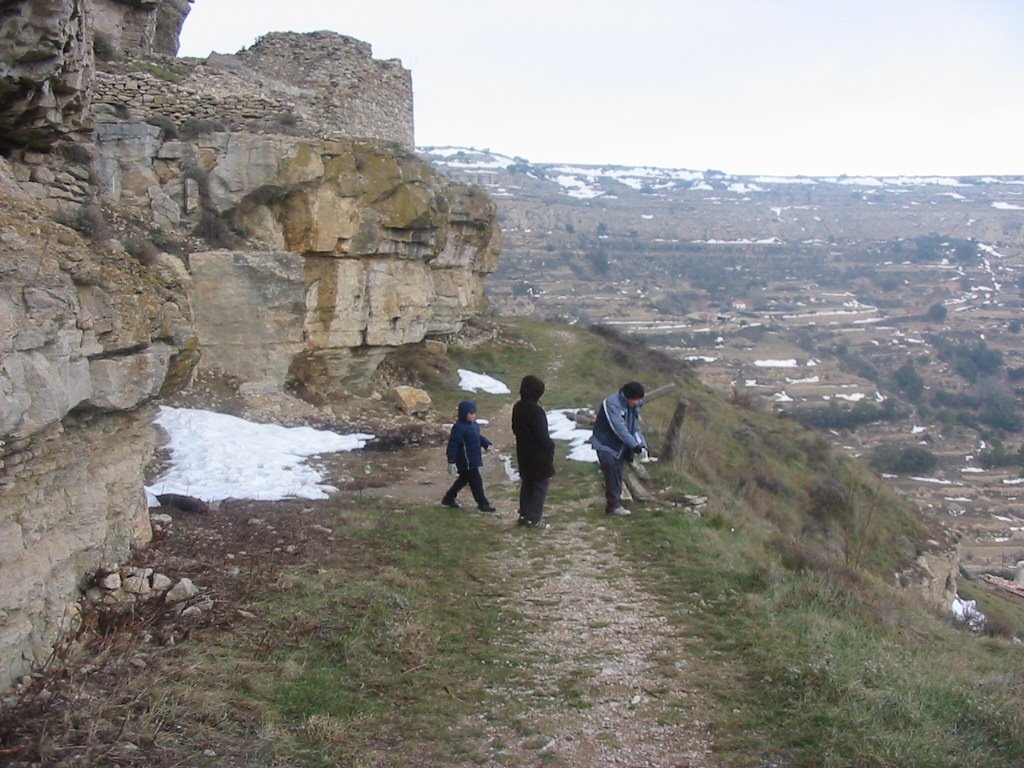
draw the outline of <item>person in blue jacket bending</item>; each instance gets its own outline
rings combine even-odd
[[[479,426],[476,422],[477,406],[471,401],[466,400],[459,403],[457,422],[452,426],[447,448],[448,473],[458,475],[454,482],[442,498],[441,505],[451,508],[461,508],[455,497],[468,484],[479,510],[483,512],[497,512],[496,508],[489,502],[485,493],[480,469],[483,465],[482,450],[488,450],[492,444],[480,431]]]
[[[631,514],[629,510],[621,505],[624,463],[647,450],[647,444],[642,433],[639,411],[642,406],[645,390],[641,383],[633,381],[627,383],[616,393],[605,398],[597,415],[590,443],[597,454],[599,465],[604,477],[606,508],[608,514],[623,516]]]

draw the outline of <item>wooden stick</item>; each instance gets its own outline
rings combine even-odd
[[[648,393],[646,393],[643,399],[644,404],[645,404],[651,401],[667,395],[674,390],[676,386],[674,382],[669,383],[656,388]]]
[[[630,467],[623,473],[623,479],[632,496],[635,500],[643,502],[649,501],[653,498],[653,494],[645,488],[640,479],[631,471],[632,467]]]
[[[682,454],[682,429],[685,418],[688,402],[681,397],[678,402],[665,437],[662,449],[659,455],[659,460],[669,462],[674,460]]]

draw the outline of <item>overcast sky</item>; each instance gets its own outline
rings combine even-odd
[[[182,32],[179,56],[237,52],[266,32],[331,30],[370,43],[376,59],[398,58],[413,74],[416,144],[485,148],[537,162],[642,165],[747,174],[816,175],[947,175],[1024,174],[1024,0],[440,0],[430,3],[419,0],[195,0]]]

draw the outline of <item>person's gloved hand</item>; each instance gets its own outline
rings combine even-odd
[[[638,455],[642,453],[645,449],[643,444],[638,444],[632,448],[633,454]]]
[[[448,463],[448,474],[456,474],[457,472],[457,468],[456,464],[452,463]]]

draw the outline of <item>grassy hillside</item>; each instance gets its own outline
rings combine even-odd
[[[672,466],[658,465],[652,482],[664,502],[681,490],[711,497],[711,512],[700,519],[669,512],[637,515],[619,531],[618,544],[662,601],[668,614],[694,634],[716,701],[714,722],[723,764],[734,766],[1024,766],[1024,715],[1018,704],[1024,677],[1024,656],[1012,639],[976,635],[956,626],[948,614],[893,586],[899,573],[912,572],[919,553],[945,547],[945,532],[887,489],[868,470],[841,457],[825,439],[748,402],[729,402],[705,389],[695,377],[659,355],[613,335],[519,319],[505,330],[515,344],[452,352],[457,363],[514,381],[529,371],[547,380],[546,408],[592,405],[624,381],[641,378],[649,389],[672,381],[687,404],[685,454]],[[652,446],[658,446],[677,401],[673,396],[652,402],[643,413]],[[555,486],[555,498],[586,481],[586,470],[569,462]],[[1011,604],[1001,625],[1021,632],[1021,608]]]
[[[842,457],[824,437],[759,407],[756,400],[742,396],[729,401],[705,388],[686,366],[605,328],[584,329],[520,318],[503,322],[495,344],[452,349],[448,358],[423,378],[443,409],[454,411],[454,401],[465,393],[449,392],[455,366],[486,372],[513,383],[526,373],[538,373],[548,384],[543,403],[547,409],[592,407],[627,380],[641,379],[649,391],[669,383],[676,387],[670,396],[653,400],[643,411],[646,435],[655,451],[662,443],[679,399],[687,402],[683,454],[672,466],[656,465],[653,485],[668,488],[667,499],[685,492],[712,496],[714,512],[730,525],[739,524],[756,529],[785,558],[789,568],[810,568],[840,563],[862,569],[890,581],[895,573],[912,569],[920,552],[945,549],[946,534],[904,501],[888,491],[872,473]],[[506,400],[506,396],[475,395],[483,407]]]

